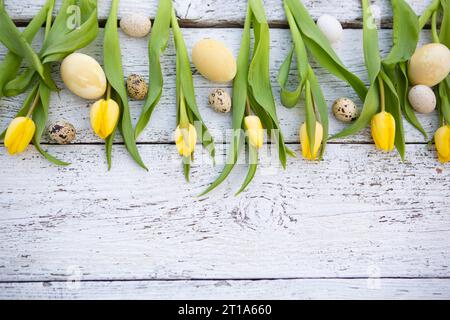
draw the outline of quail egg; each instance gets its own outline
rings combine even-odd
[[[333,107],[332,106],[333,113],[336,119],[343,122],[350,122],[355,120],[358,118],[359,114],[358,108],[354,102],[348,98],[343,97],[338,99],[334,102]]]
[[[71,143],[76,137],[76,130],[75,128],[72,124],[65,120],[58,120],[51,124],[48,128],[48,133],[51,139],[52,140],[58,144],[65,145]]]
[[[142,76],[135,74],[131,74],[127,79],[127,89],[129,96],[133,99],[138,100],[144,100],[148,92],[148,86],[145,80]]]
[[[432,89],[427,86],[423,85],[417,85],[412,87],[408,94],[408,98],[410,103],[414,110],[420,113],[426,113],[424,114],[430,113],[435,110],[436,106],[436,97]]]
[[[224,90],[222,89],[217,89],[213,91],[212,91],[209,96],[209,103],[215,111],[222,113],[227,113],[231,111],[232,103],[230,95]]]
[[[144,37],[150,33],[152,24],[150,19],[142,14],[134,13],[135,14],[130,14],[123,17],[120,22],[120,26],[122,31],[131,37],[140,38]]]

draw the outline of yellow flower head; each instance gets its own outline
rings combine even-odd
[[[9,126],[6,133],[4,141],[5,146],[11,155],[17,154],[23,152],[27,148],[31,141],[35,133],[36,128],[35,124],[31,118],[25,117],[18,117],[13,120]]]
[[[435,138],[435,142],[436,148],[438,155],[439,160],[441,163],[445,163],[450,161],[450,127],[449,125],[445,125],[440,128],[436,131]]]
[[[249,143],[257,149],[261,148],[264,142],[264,130],[261,122],[259,117],[252,115],[254,116],[249,116],[245,117],[244,121],[245,127],[246,128],[249,139]]]
[[[120,109],[118,104],[112,99],[106,100],[103,99],[98,101],[92,105],[90,115],[91,125],[94,131],[100,138],[105,139],[112,134],[118,122],[120,113]]]
[[[314,154],[312,156],[311,153],[310,144],[307,132],[307,126],[305,122],[301,127],[300,132],[300,139],[302,150],[302,154],[305,159],[310,160],[316,160],[317,158],[318,152],[321,146],[323,138],[323,129],[322,125],[318,122],[316,122],[315,138],[314,145],[314,151],[313,149]]]
[[[396,130],[395,119],[390,113],[384,111],[377,114],[372,118],[371,125],[371,130],[374,141],[377,148],[386,151],[392,151],[394,148],[395,134]]]
[[[191,123],[188,128],[183,128],[178,126],[175,132],[175,140],[176,146],[180,154],[185,157],[190,157],[194,151],[197,140],[197,133],[195,128]]]

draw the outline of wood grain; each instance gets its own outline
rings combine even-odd
[[[49,147],[50,151],[74,164],[67,168],[58,168],[48,163],[32,150],[18,157],[8,157],[1,148],[2,177],[0,183],[0,270],[2,281],[40,281],[65,280],[76,268],[84,280],[139,279],[240,279],[326,277],[369,277],[374,273],[381,277],[449,277],[450,244],[447,240],[450,235],[450,186],[447,169],[437,165],[432,152],[421,145],[407,145],[408,162],[402,164],[397,155],[377,152],[371,145],[331,145],[326,160],[320,163],[309,163],[299,159],[290,159],[286,173],[280,169],[275,158],[263,152],[260,169],[250,189],[238,198],[233,196],[244,176],[246,166],[240,165],[228,181],[214,193],[204,198],[195,197],[214,179],[220,167],[213,169],[206,153],[198,153],[191,184],[184,184],[179,157],[173,145],[140,145],[142,156],[151,169],[148,174],[134,165],[122,146],[115,146],[112,172],[107,173],[102,146],[83,146]],[[218,149],[218,161],[224,158],[223,150]]]
[[[71,282],[4,283],[0,283],[0,299],[131,299],[135,300],[152,299],[175,300],[204,300],[225,299],[236,300],[259,299],[266,299],[269,292],[272,299],[329,299],[333,297],[337,299],[450,299],[450,279],[367,279],[309,279],[242,281],[231,280],[209,281],[153,281]]]
[[[165,87],[161,100],[147,129],[138,140],[143,143],[167,143],[173,141],[173,132],[176,125],[175,79],[175,53],[172,42],[163,58],[163,67],[165,78]],[[298,128],[305,118],[303,100],[295,109],[285,109],[279,101],[279,88],[276,81],[278,70],[290,47],[290,35],[288,30],[274,29],[271,32],[271,73],[281,126],[287,142],[298,142]],[[89,102],[76,97],[65,89],[58,94],[52,94],[49,120],[66,119],[76,126],[78,134],[75,143],[97,143],[101,142],[91,131],[89,119]],[[208,105],[207,98],[211,90],[218,87],[197,74],[193,68],[198,103],[202,114],[215,139],[218,143],[230,141],[226,133],[231,126],[231,115],[217,114]],[[121,33],[120,37],[123,53],[125,74],[138,73],[148,78],[147,40],[143,39],[132,39]],[[330,108],[330,133],[337,133],[346,126],[337,121],[331,113],[331,106],[334,100],[342,96],[347,96],[353,99],[361,106],[362,104],[349,86],[319,67],[314,66]],[[366,80],[366,72],[363,59],[361,30],[346,30],[342,42],[337,49],[338,54],[351,71]],[[183,29],[184,34],[189,51],[198,40],[208,36],[224,41],[237,57],[241,39],[241,29],[207,29]],[[5,98],[0,101],[0,128],[5,128],[25,99],[23,95],[15,98]],[[434,113],[430,115],[417,115],[431,137],[438,126],[438,115]],[[407,143],[425,143],[424,137],[405,121],[405,135]],[[103,32],[96,41],[83,51],[102,61],[102,44]],[[365,131],[337,142],[347,143],[368,143],[372,141],[369,131]],[[391,44],[391,30],[381,30],[380,41],[383,55],[388,52]],[[143,102],[131,101],[133,121],[137,121]],[[55,65],[54,76],[60,87],[64,87],[59,75],[58,67]],[[429,31],[422,33],[422,43],[429,41]],[[6,51],[0,47],[0,59]],[[294,64],[292,74],[295,74]],[[231,91],[229,84],[226,88]]]
[[[216,0],[174,0],[177,16],[182,19],[185,25],[206,26],[229,26],[242,25],[245,17],[247,1],[237,0],[220,1]],[[304,4],[315,19],[324,14],[331,14],[343,23],[350,26],[360,26],[362,21],[361,4],[359,0],[348,0],[344,1],[334,0],[302,0]],[[7,10],[14,19],[20,21],[28,21],[35,15],[45,2],[45,0],[17,0],[15,1],[6,1]],[[127,0],[120,3],[119,17],[134,12],[143,13],[153,18],[157,9],[157,0]],[[263,0],[268,21],[273,24],[286,24],[281,0]],[[392,11],[389,0],[376,0],[371,3],[376,6],[377,17],[384,23],[390,23],[392,16]],[[407,0],[419,16],[432,0]],[[110,0],[99,0],[99,18],[105,20],[109,14]]]

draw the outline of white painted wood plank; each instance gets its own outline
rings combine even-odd
[[[421,299],[450,299],[450,279],[372,279],[314,279],[239,281],[232,280],[212,281],[156,281],[72,282],[0,283],[0,299],[79,299],[83,300],[100,299],[125,299],[142,300],[146,299],[179,300],[216,300],[277,299]]]
[[[165,76],[165,87],[162,98],[147,129],[140,137],[139,142],[173,142],[173,131],[176,125],[175,80],[175,62],[173,45],[170,44],[166,54],[163,58],[163,68]],[[271,72],[281,125],[287,142],[298,142],[298,130],[304,119],[303,101],[297,108],[291,109],[284,108],[279,101],[279,89],[276,83],[277,72],[289,49],[291,41],[289,30],[273,29],[271,33],[272,44],[271,59]],[[73,123],[78,130],[78,137],[75,143],[82,143],[101,142],[94,135],[90,128],[88,102],[76,97],[66,90],[57,94],[53,94],[50,111],[50,121],[62,118],[66,119]],[[208,126],[217,142],[229,141],[224,134],[231,126],[231,115],[216,114],[207,104],[207,97],[212,88],[217,87],[204,79],[199,75],[195,75],[194,79],[199,107]],[[362,44],[362,30],[346,30],[343,41],[337,49],[339,55],[347,66],[361,78],[366,80],[366,72],[363,61]],[[148,63],[147,44],[145,39],[133,39],[121,34],[121,41],[123,52],[125,74],[137,73],[148,76]],[[241,39],[241,29],[183,29],[184,34],[189,50],[200,38],[211,37],[224,41],[237,57]],[[320,68],[315,68],[331,111],[331,106],[334,100],[342,96],[348,96],[358,101],[356,96],[351,89],[344,83]],[[5,98],[0,101],[0,128],[5,128],[24,100],[24,96],[13,98]],[[427,132],[432,135],[438,126],[438,120],[437,113],[430,115],[418,115]],[[83,51],[102,61],[102,33],[95,42]],[[405,121],[406,142],[425,142],[422,135]],[[386,54],[389,50],[391,41],[391,30],[382,30],[380,37],[382,53]],[[367,130],[339,142],[373,142]],[[335,120],[330,111],[330,133],[337,133],[345,126],[341,123]],[[137,122],[143,102],[132,102],[131,107],[134,122]],[[53,75],[61,87],[62,85],[57,67]],[[429,40],[429,32],[424,32],[422,36],[424,42]],[[5,50],[0,47],[0,59],[5,54]]]
[[[211,25],[232,24],[243,23],[245,16],[247,1],[241,0],[174,0],[174,4],[177,12],[177,16],[190,23]],[[331,14],[337,17],[341,22],[360,25],[362,18],[362,10],[360,0],[348,0],[344,1],[336,0],[302,0],[315,20],[322,14]],[[13,19],[22,20],[29,20],[35,15],[45,2],[45,0],[36,0],[32,1],[26,0],[7,1],[6,2],[7,9]],[[157,0],[127,0],[120,3],[119,18],[128,13],[137,12],[144,13],[151,17],[155,16],[157,9]],[[273,23],[285,23],[286,18],[283,9],[281,0],[264,0],[264,3],[268,20]],[[377,6],[380,19],[385,20],[390,20],[392,16],[392,12],[389,0],[377,0],[372,3]],[[407,0],[419,16],[432,0]],[[109,13],[111,0],[99,0],[99,15],[100,19],[106,19]],[[61,1],[57,1],[58,5]]]
[[[4,149],[0,149],[1,176],[0,183],[0,281],[64,280],[77,269],[84,280],[138,279],[235,279],[329,277],[449,277],[450,245],[450,188],[448,168],[439,166],[432,153],[422,145],[407,145],[407,163],[401,163],[398,156],[379,153],[370,145],[331,145],[325,161],[318,163],[309,163],[299,159],[290,159],[286,173],[278,167],[276,159],[263,153],[261,167],[250,189],[239,197],[232,196],[245,176],[244,165],[239,166],[228,181],[214,193],[204,198],[195,198],[215,177],[221,166],[213,170],[205,153],[198,153],[191,184],[184,184],[179,157],[173,145],[140,145],[142,155],[151,170],[147,173],[135,166],[122,146],[115,146],[113,170],[107,174],[102,145],[49,147],[50,151],[64,159],[74,161],[71,167],[61,169],[51,165],[32,150],[16,158],[7,156]],[[223,160],[223,151],[218,150],[218,160]]]

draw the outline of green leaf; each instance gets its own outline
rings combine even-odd
[[[419,29],[422,30],[430,19],[434,12],[439,9],[440,3],[441,0],[433,0],[430,4],[425,10],[421,16],[419,20]]]
[[[419,38],[419,33],[420,33],[418,17],[406,1],[402,0],[391,0],[393,11],[394,22],[393,25],[393,46],[388,56],[383,60],[383,64],[388,67],[392,68],[399,63],[408,61],[415,52]]]
[[[314,103],[312,94],[311,90],[311,86],[309,80],[306,81],[305,92],[306,95],[305,102],[306,120],[307,134],[309,142],[311,156],[312,155],[314,154],[315,139],[316,125],[316,118],[314,108]]]
[[[45,130],[48,117],[48,112],[50,101],[50,90],[42,81],[39,88],[40,100],[35,109],[33,113],[33,120],[36,126],[36,131],[33,139],[33,143],[35,147],[46,159],[54,164],[61,166],[67,166],[71,164],[58,159],[45,151],[42,147],[40,143],[44,130]]]
[[[370,83],[373,84],[376,80],[381,69],[381,59],[379,51],[378,33],[375,18],[370,8],[368,0],[362,0],[363,8],[363,41],[365,62],[369,77]]]
[[[445,45],[449,48],[450,48],[450,1],[448,0],[440,0],[443,11],[443,16],[441,24],[439,38],[441,43]]]
[[[385,91],[386,111],[392,114],[395,120],[396,125],[395,136],[395,145],[403,161],[405,157],[405,145],[404,130],[403,125],[402,114],[399,97],[398,97],[395,86],[383,70],[380,74],[382,80],[384,81],[386,90]]]
[[[152,28],[152,32],[149,41],[149,72],[151,85],[149,89],[149,92],[136,127],[135,132],[137,138],[147,126],[151,118],[153,112],[161,97],[163,88],[163,77],[160,60],[160,56],[165,50],[167,46],[169,38],[172,8],[172,0],[160,0],[159,2],[158,11]]]
[[[410,103],[408,97],[409,81],[406,68],[406,63],[400,63],[397,68],[398,79],[397,80],[397,92],[400,100],[400,104],[402,108],[403,113],[408,122],[412,125],[418,130],[422,133],[426,140],[428,139],[428,135],[418,120],[415,113],[413,108]]]
[[[450,124],[450,77],[448,77],[438,85],[438,90],[437,88],[440,104],[440,108],[443,116],[447,124]]]
[[[23,58],[19,55],[14,54],[13,52],[9,51],[6,55],[3,61],[0,65],[0,98],[5,95],[3,89],[6,84],[15,78],[19,70],[22,63]],[[45,22],[47,17],[48,12],[52,10],[55,0],[47,0],[46,4],[42,8],[25,29],[22,34],[22,35],[28,43],[31,43],[37,33]]]
[[[362,80],[348,70],[337,55],[328,40],[320,30],[300,0],[284,0],[285,3],[294,17],[296,22],[297,27],[301,32],[307,48],[312,55],[319,64],[337,77],[346,82],[353,88],[360,98],[362,100],[364,100],[367,93],[367,89]],[[291,33],[293,28],[290,23]]]
[[[138,150],[136,143],[134,131],[132,125],[126,89],[125,87],[121,56],[121,52],[118,35],[117,18],[119,0],[113,0],[110,14],[105,27],[104,44],[104,63],[106,76],[113,89],[118,95],[120,98],[118,102],[121,107],[121,114],[119,126],[128,151],[137,164],[146,170],[148,170],[143,162]]]
[[[379,111],[380,107],[379,88],[377,83],[375,82],[369,89],[368,93],[366,98],[360,115],[357,120],[343,130],[339,133],[334,135],[331,139],[336,139],[346,137],[360,131],[368,126],[371,121],[372,117]]]
[[[4,1],[0,1],[0,40],[9,50],[15,54],[24,58],[40,75],[44,80],[44,68],[38,56],[32,48],[30,44],[27,40],[21,33],[9,16],[6,11],[4,5]]]
[[[254,147],[248,143],[249,147],[249,163],[248,172],[246,177],[241,187],[237,193],[234,195],[237,196],[240,194],[246,189],[253,179],[256,173],[258,165],[258,150]]]

